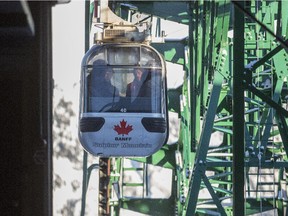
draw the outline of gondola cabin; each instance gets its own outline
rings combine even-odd
[[[119,44],[107,43],[95,45],[87,52],[82,61],[79,126],[79,135],[80,141],[85,150],[93,155],[102,157],[119,156],[148,156],[160,149],[162,145],[166,143],[168,135],[168,124],[166,94],[166,72],[165,63],[162,57],[155,49],[148,45],[133,43],[125,43]]]

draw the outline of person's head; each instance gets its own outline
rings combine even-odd
[[[110,82],[111,79],[113,75],[113,70],[110,68],[105,66],[103,67],[101,66],[99,67],[95,70],[97,78],[99,82]]]
[[[143,71],[139,68],[136,68],[134,71],[135,78],[137,81],[141,81],[142,75],[143,75]]]
[[[112,70],[107,68],[104,73],[104,80],[108,82],[110,82],[111,79],[113,75],[113,71]]]

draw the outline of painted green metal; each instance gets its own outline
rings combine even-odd
[[[177,23],[188,24],[189,20],[189,16],[187,12],[187,5],[190,1],[151,1],[147,0],[149,1],[130,1],[131,4],[137,7],[137,10],[143,13],[155,15],[154,16],[160,17],[164,19],[173,21]]]
[[[233,69],[233,184],[233,193],[238,195],[233,197],[233,215],[236,216],[236,215],[243,216],[245,211],[244,200],[245,193],[244,174],[244,152],[245,148],[244,135],[244,118],[243,114],[245,113],[244,106],[244,89],[243,84],[239,80],[244,80],[244,16],[238,8],[234,6],[234,31],[233,58],[238,60],[234,62]],[[243,6],[245,2],[236,2],[242,6]]]
[[[161,53],[162,53],[165,58],[166,62],[170,62],[183,65],[184,63],[184,55],[185,51],[184,50],[187,43],[186,40],[186,38],[183,39],[178,41],[174,40],[165,41],[165,43],[156,43],[151,45],[156,49]]]
[[[175,169],[176,168],[175,155],[175,151],[177,148],[177,146],[175,145],[170,145],[172,146],[167,145],[165,146],[164,146],[156,153],[148,157],[144,158],[131,158],[131,160],[137,161],[158,166],[165,168],[171,169]]]

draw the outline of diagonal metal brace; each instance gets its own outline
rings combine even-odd
[[[212,197],[215,204],[216,205],[219,212],[222,216],[223,216],[227,215],[222,205],[219,200],[218,196],[215,194],[214,190],[209,181],[206,175],[204,174],[202,174],[202,179],[211,196]]]
[[[239,2],[234,0],[232,0],[232,3],[245,14],[251,19],[259,25],[265,30],[270,33],[273,37],[275,37],[277,41],[281,44],[281,46],[287,49],[288,47],[288,41],[283,39],[283,38],[275,34],[274,33],[271,29],[267,28],[267,26],[256,18],[253,14],[244,8],[243,5],[239,4]]]
[[[247,65],[246,66],[245,68],[251,72],[256,70],[259,66],[264,65],[264,63],[268,61],[271,58],[277,54],[283,49],[282,45],[279,45],[276,47],[264,56],[258,60],[256,60],[252,62]],[[283,42],[288,43],[288,39]]]
[[[244,87],[246,88],[251,92],[260,98],[265,102],[271,106],[273,108],[280,114],[280,113],[287,118],[288,116],[288,111],[281,106],[276,102],[269,97],[267,96],[255,87],[250,83],[248,82],[244,82]],[[245,79],[244,81],[246,81]]]

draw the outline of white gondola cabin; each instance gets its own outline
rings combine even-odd
[[[131,43],[114,44],[109,43],[105,44],[94,45],[85,55],[82,62],[80,104],[79,127],[79,135],[80,141],[85,150],[93,155],[102,157],[119,156],[148,156],[154,153],[158,150],[166,143],[168,135],[168,120],[166,96],[166,73],[165,62],[162,57],[153,47],[143,44]]]

